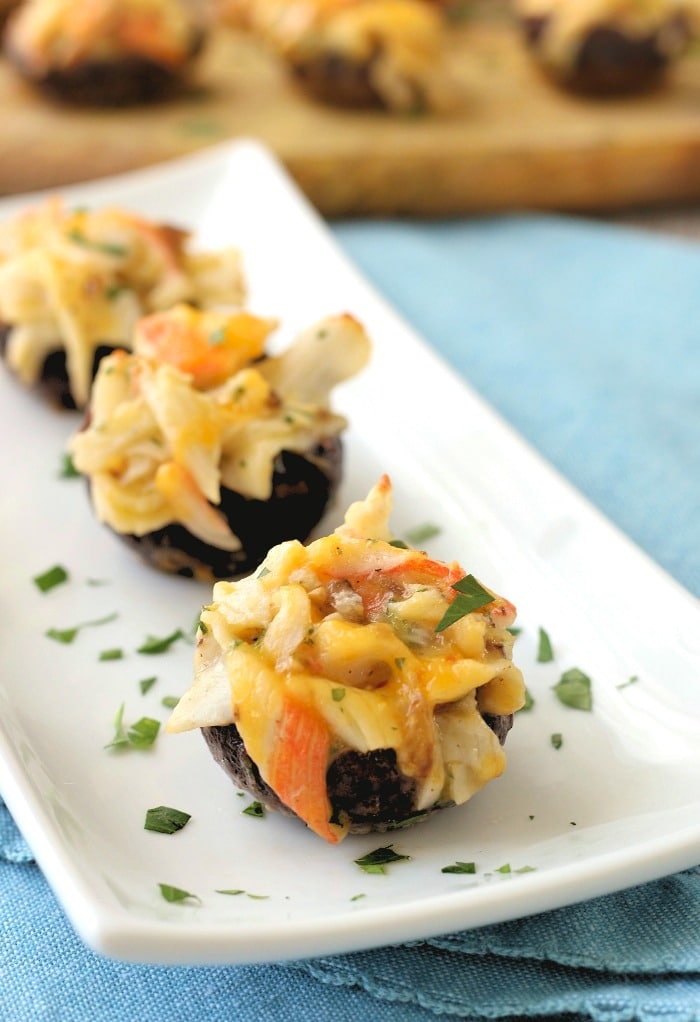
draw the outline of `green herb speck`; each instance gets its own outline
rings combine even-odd
[[[494,596],[489,592],[470,574],[453,584],[452,588],[458,593],[435,628],[435,632],[440,632],[474,611],[494,601]]]
[[[591,682],[590,678],[577,668],[571,668],[562,674],[560,680],[553,688],[558,699],[565,705],[571,708],[587,711],[592,710],[592,701]]]
[[[190,900],[200,902],[201,900],[197,895],[180,888],[168,884],[160,883],[158,885],[162,896],[165,900],[171,903],[181,903]]]
[[[476,874],[476,864],[473,862],[463,862],[458,860],[454,864],[442,867],[441,872],[451,874]]]
[[[138,653],[148,655],[153,655],[165,652],[179,639],[184,638],[184,634],[182,630],[178,628],[168,636],[160,638],[149,635],[142,645],[136,649]]]
[[[161,805],[147,810],[143,829],[169,835],[175,833],[184,828],[191,818],[190,814],[171,807]]]
[[[106,649],[100,652],[99,657],[99,661],[113,661],[122,659],[124,655],[123,650],[119,648],[109,648],[111,649]]]
[[[539,636],[537,658],[537,662],[544,663],[553,661],[554,655],[550,639],[548,634],[541,626],[539,629]]]
[[[57,564],[41,574],[35,576],[32,580],[38,589],[44,594],[59,585],[68,581],[69,577],[68,571],[62,566]]]
[[[365,872],[371,874],[384,874],[386,871],[386,866],[393,863],[410,860],[410,856],[400,854],[394,851],[392,846],[384,846],[376,849],[353,861]]]
[[[253,801],[242,810],[242,814],[248,815],[257,818],[261,818],[265,817],[266,813],[264,805],[258,801]]]

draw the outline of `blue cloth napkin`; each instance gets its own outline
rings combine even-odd
[[[700,596],[700,345],[697,338],[700,285],[700,248],[577,220],[549,217],[508,217],[447,223],[348,223],[334,225],[335,238],[387,298],[495,407],[596,504],[685,586]],[[700,868],[576,906],[410,945],[281,965],[193,968],[148,967],[112,962],[88,951],[74,934],[4,806],[0,806],[0,1021],[5,1022],[156,1022],[284,1022],[306,1017],[338,1022],[427,1022],[441,1016],[469,1019],[565,1018],[574,1022],[700,1022]]]

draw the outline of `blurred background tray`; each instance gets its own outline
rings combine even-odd
[[[0,194],[54,187],[159,162],[232,137],[258,137],[272,148],[323,215],[447,215],[527,208],[574,211],[616,211],[700,200],[700,55],[687,56],[674,68],[662,89],[646,95],[608,101],[579,99],[557,90],[534,69],[511,22],[503,14],[472,19],[455,27],[452,41],[467,99],[460,110],[449,115],[405,117],[328,108],[307,98],[255,42],[227,29],[217,29],[200,64],[192,91],[177,101],[158,106],[116,111],[87,111],[61,107],[33,91],[1,62],[2,124],[0,131]]]

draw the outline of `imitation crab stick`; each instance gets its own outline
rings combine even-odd
[[[271,757],[268,782],[280,799],[291,809],[317,834],[331,844],[337,843],[342,835],[342,828],[330,823],[331,811],[326,782],[326,773],[329,760],[331,737],[329,728],[322,717],[295,699],[287,698],[284,703],[283,714],[277,730],[276,743]]]
[[[144,317],[136,326],[135,347],[138,352],[168,363],[193,377],[195,386],[205,389],[219,385],[248,363],[262,355],[266,339],[277,323],[273,320],[260,318],[246,312],[231,314],[204,314],[186,304],[179,304],[174,309]]]

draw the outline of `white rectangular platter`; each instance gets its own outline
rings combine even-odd
[[[428,545],[432,556],[455,560],[518,605],[521,630],[515,654],[536,704],[518,715],[506,745],[508,770],[464,807],[445,811],[419,827],[385,835],[353,837],[331,848],[296,822],[271,815],[253,819],[197,734],[159,737],[151,751],[108,752],[113,720],[121,703],[127,723],[146,715],[166,720],[162,698],[180,695],[189,685],[193,644],[182,639],[159,657],[135,652],[146,636],[191,631],[210,587],[158,573],[142,564],[92,517],[83,483],[58,477],[65,442],[80,420],[49,410],[4,372],[0,376],[3,476],[0,516],[3,568],[0,578],[0,790],[73,924],[88,945],[109,956],[136,962],[203,964],[272,961],[343,952],[464,929],[553,908],[664,875],[700,861],[700,618],[699,604],[603,519],[434,354],[348,264],[323,225],[264,149],[246,141],[138,173],[64,190],[70,201],[93,206],[110,202],[192,228],[201,247],[238,244],[244,253],[252,311],[280,318],[279,345],[325,314],[348,311],[363,321],[375,343],[371,367],[336,392],[335,407],[350,418],[342,494],[321,530],[333,528],[348,502],[362,497],[384,471],[395,486],[394,532],[399,536],[428,521],[441,529]],[[570,666],[592,677],[594,708],[586,713],[561,705],[551,688]],[[165,804],[192,814],[187,828],[170,837],[143,828],[146,809]],[[366,875],[354,862],[361,854],[388,843],[409,859],[389,867],[385,875]],[[31,579],[58,562],[69,570],[70,581],[42,595]],[[112,616],[116,618],[81,630],[72,645],[56,644],[45,632]],[[554,646],[554,661],[537,663],[538,628],[545,628]],[[198,896],[173,905],[162,898],[161,882]],[[473,876],[441,872],[456,860],[476,863]],[[37,198],[33,195],[0,202],[2,217]],[[99,661],[100,651],[118,646],[126,652],[121,660]],[[158,680],[144,696],[138,682],[152,675]]]

